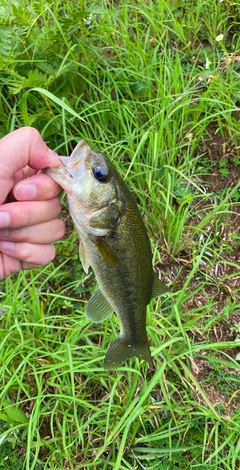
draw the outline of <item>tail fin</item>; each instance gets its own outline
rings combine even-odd
[[[153,364],[148,342],[148,341],[142,344],[136,344],[132,345],[127,339],[120,336],[112,343],[106,355],[104,362],[104,369],[115,369],[120,366],[126,361],[131,358],[137,357],[146,361],[153,367]]]

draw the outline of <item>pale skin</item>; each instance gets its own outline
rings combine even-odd
[[[52,243],[64,236],[65,228],[63,221],[58,218],[61,208],[59,200],[57,196],[62,189],[49,176],[38,171],[48,167],[56,168],[61,164],[56,153],[47,147],[36,129],[29,127],[23,127],[7,135],[0,140],[0,279],[4,279],[12,273],[25,269],[30,269],[48,264],[55,256],[55,249]]]

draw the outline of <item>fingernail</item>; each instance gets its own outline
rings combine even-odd
[[[11,219],[9,213],[5,212],[0,212],[0,228],[4,228],[9,226],[11,221]]]
[[[3,229],[5,228],[1,229],[0,227],[0,238],[5,238],[9,236],[9,230],[7,229]]]
[[[56,168],[60,166],[61,164],[61,163],[58,156],[54,151],[49,148],[48,149],[48,153],[51,159],[51,164],[48,166],[54,167],[52,168],[56,167]]]
[[[14,249],[15,245],[15,243],[14,242],[4,241],[0,241],[0,250],[5,251],[12,251]]]
[[[14,194],[15,198],[22,201],[27,200],[32,200],[36,198],[37,194],[37,188],[35,184],[31,184],[22,182],[22,183],[17,186],[14,192]]]

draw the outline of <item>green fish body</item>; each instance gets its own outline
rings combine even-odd
[[[99,286],[88,302],[86,308],[86,314],[88,319],[94,322],[101,322],[115,312],[120,322],[120,335],[111,345],[105,357],[104,365],[105,369],[114,369],[130,358],[138,357],[153,365],[146,331],[146,308],[151,299],[168,291],[158,278],[152,267],[152,257],[149,239],[139,210],[132,194],[121,177],[107,157],[94,150],[83,140],[77,146],[68,159],[62,158],[64,165],[57,169],[46,169],[47,173],[67,191],[69,208],[80,237],[80,258],[86,273],[91,265]]]

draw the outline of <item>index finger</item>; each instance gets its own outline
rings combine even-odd
[[[4,137],[0,141],[0,186],[1,190],[0,199],[0,204],[3,203],[13,186],[13,175],[18,171],[28,165],[32,168],[38,170],[48,167],[57,167],[61,164],[58,159],[57,154],[47,147],[37,130],[31,127],[24,127],[14,131]]]

